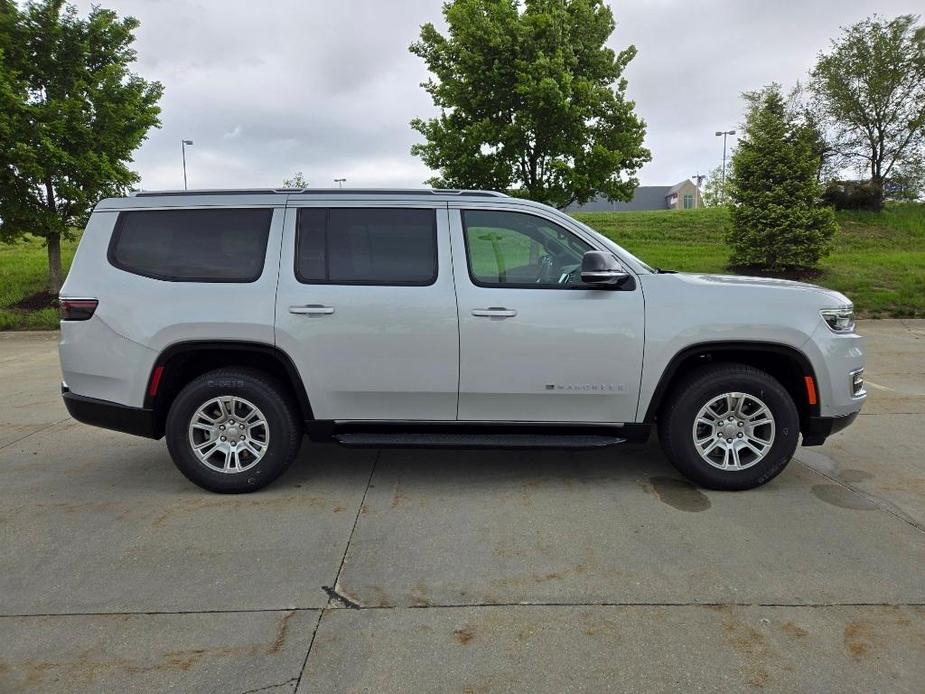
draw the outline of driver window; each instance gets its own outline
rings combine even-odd
[[[583,254],[593,248],[561,227],[545,219],[525,213],[487,210],[463,210],[462,217],[470,275],[476,285],[489,287],[562,288],[581,284],[580,269]]]

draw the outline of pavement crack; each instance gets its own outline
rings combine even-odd
[[[364,606],[346,596],[334,588],[327,586],[322,586],[322,588],[328,595],[332,603],[337,607],[353,609],[363,609]]]
[[[20,437],[0,446],[0,450],[24,441],[26,439],[43,432],[57,425],[64,423],[71,419],[71,417],[67,417],[59,421],[53,422]]]
[[[809,464],[794,456],[793,460],[808,469],[833,483],[846,489],[871,503],[878,509],[890,515],[921,532],[925,533],[925,525],[924,525],[893,506],[893,505],[881,498],[863,491],[852,485]]]
[[[242,694],[254,694],[258,692],[263,692],[297,683],[299,678],[297,677],[294,677],[282,682],[244,691]]]

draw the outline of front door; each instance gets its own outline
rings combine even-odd
[[[586,250],[602,250],[545,216],[487,206],[470,209],[450,209],[450,218],[460,328],[459,419],[470,421],[576,422],[626,423],[635,420],[642,360],[644,307],[640,288],[632,282],[622,289],[587,288],[580,280],[581,257]]]
[[[302,375],[315,418],[339,420],[454,420],[456,416],[458,375],[458,327],[448,229],[447,205],[346,207],[314,201],[287,209],[276,306],[276,342],[291,357]]]

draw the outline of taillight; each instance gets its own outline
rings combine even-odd
[[[98,305],[98,299],[73,299],[63,298],[59,300],[59,314],[61,320],[78,321],[88,320],[93,314]]]

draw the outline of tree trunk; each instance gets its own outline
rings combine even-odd
[[[48,288],[50,292],[56,296],[59,294],[63,280],[62,273],[60,243],[60,233],[48,234],[47,241],[48,267],[49,268],[48,283]]]
[[[884,188],[884,181],[879,175],[871,177],[871,187],[872,191],[871,204],[870,210],[877,212],[883,211],[884,203],[884,197],[885,193]]]

